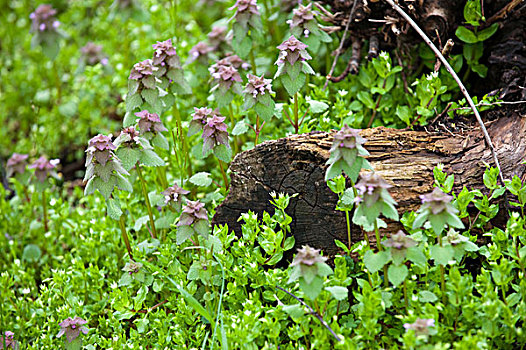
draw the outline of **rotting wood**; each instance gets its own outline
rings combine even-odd
[[[274,213],[269,192],[299,193],[297,197],[292,199],[287,212],[292,218],[291,230],[295,237],[297,247],[307,244],[324,250],[325,254],[332,256],[338,252],[334,238],[347,243],[345,214],[335,210],[337,197],[323,181],[333,133],[315,132],[309,134],[295,135],[282,139],[264,142],[253,149],[237,155],[231,165],[231,188],[225,200],[216,210],[213,224],[228,224],[229,228],[240,234],[241,223],[237,220],[242,213],[252,210],[261,217],[263,211]],[[474,126],[471,130],[450,135],[446,134],[390,129],[382,127],[362,130],[361,134],[368,140],[365,146],[371,154],[368,158],[374,170],[394,186],[389,191],[398,203],[398,213],[419,209],[420,195],[430,192],[433,187],[433,167],[443,162],[446,173],[455,175],[454,191],[459,192],[464,185],[469,189],[483,189],[483,175],[486,164],[492,164],[492,155],[485,145],[480,129]],[[526,167],[521,163],[526,153],[526,118],[515,116],[500,118],[486,125],[493,139],[505,178],[510,178],[514,175],[526,176]],[[352,226],[352,243],[363,239],[363,233],[358,226]],[[400,223],[390,223],[384,234],[392,234],[402,227]],[[370,234],[370,238],[374,243],[374,234]]]

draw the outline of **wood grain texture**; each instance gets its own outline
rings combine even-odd
[[[292,199],[287,212],[293,219],[291,226],[298,248],[306,244],[323,249],[328,256],[338,252],[334,239],[347,242],[346,223],[344,213],[334,210],[338,198],[323,181],[333,133],[315,132],[262,143],[251,150],[238,154],[231,165],[231,185],[229,193],[224,201],[217,209],[213,220],[213,224],[226,224],[239,235],[241,229],[238,220],[241,213],[251,210],[261,215],[263,211],[274,213],[269,192],[299,193],[297,197]],[[420,205],[420,195],[430,192],[433,187],[433,168],[440,163],[445,164],[445,172],[455,175],[454,191],[459,192],[462,187],[484,189],[482,178],[486,164],[492,164],[491,152],[485,146],[481,131],[477,128],[460,133],[432,133],[391,129],[380,127],[360,131],[367,140],[365,147],[370,153],[368,159],[374,170],[394,186],[389,191],[398,203],[399,213],[418,209]],[[517,116],[501,118],[486,125],[496,147],[505,178],[517,175],[521,177],[525,176],[525,166],[520,164],[526,153],[526,119]],[[352,242],[363,239],[363,234],[359,226],[353,226]],[[384,234],[390,234],[401,228],[400,223],[390,223]],[[374,233],[370,238],[374,242]]]

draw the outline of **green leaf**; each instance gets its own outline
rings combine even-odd
[[[137,218],[135,221],[133,229],[136,231],[139,231],[142,227],[145,224],[149,221],[149,217],[148,215],[144,215],[144,216]]]
[[[126,112],[123,121],[123,127],[128,127],[134,125],[136,122],[137,118],[134,114],[133,112]]]
[[[226,145],[221,144],[214,147],[213,151],[217,158],[226,163],[230,162],[232,156],[232,152],[231,148],[226,146]]]
[[[122,164],[123,167],[128,171],[136,165],[141,156],[141,152],[140,150],[127,147],[119,147],[116,152],[117,157],[121,160]]]
[[[388,278],[391,283],[396,287],[400,285],[406,278],[408,274],[408,269],[405,265],[401,265],[397,266],[398,265],[391,264],[388,269]]]
[[[309,107],[310,112],[314,113],[315,114],[321,113],[328,109],[329,107],[330,106],[326,103],[321,101],[309,100],[306,102],[309,104],[310,108]]]
[[[498,23],[494,23],[489,27],[480,31],[476,34],[478,41],[484,41],[491,37],[498,29],[499,25]]]
[[[41,250],[38,245],[33,244],[29,244],[24,247],[24,248],[22,256],[22,259],[31,263],[33,263],[39,261],[42,254]]]
[[[152,145],[159,148],[166,150],[170,149],[169,148],[169,144],[168,141],[164,135],[160,133],[156,133],[158,134],[151,140]]]
[[[391,259],[387,251],[379,251],[378,253],[374,253],[369,249],[364,256],[364,263],[366,268],[372,273],[378,272],[382,269],[384,265],[388,263]]]
[[[406,250],[406,258],[417,265],[421,266],[425,266],[427,259],[421,248],[417,246],[413,247],[411,247]]]
[[[143,89],[141,93],[141,95],[147,103],[154,107],[157,105],[159,92],[158,91],[157,89]]]
[[[210,173],[204,172],[200,172],[195,174],[188,180],[192,183],[198,186],[205,187],[210,186],[208,185],[212,184],[212,180],[210,176]]]
[[[453,260],[454,252],[453,248],[450,246],[446,246],[442,247],[438,245],[433,245],[430,249],[430,257],[434,260],[436,264],[441,265],[446,265],[450,262],[449,261]]]
[[[195,233],[194,229],[193,228],[189,226],[183,225],[184,226],[180,226],[177,228],[176,241],[179,245],[183,243]]]
[[[459,26],[456,31],[455,33],[458,38],[467,43],[475,43],[479,41],[478,37],[475,34],[475,33],[465,27],[461,26]]]
[[[165,162],[156,154],[156,152],[150,149],[147,149],[142,151],[140,159],[140,163],[146,166],[151,166],[155,167],[160,166],[164,166]]]
[[[292,81],[288,75],[281,76],[281,80],[283,85],[289,94],[291,96],[292,96],[300,90],[304,85],[306,80],[306,76],[304,74],[300,74],[297,79],[293,80]]]
[[[76,114],[78,110],[78,103],[75,101],[69,101],[60,105],[58,109],[59,113],[65,117],[70,118],[74,117]]]
[[[130,113],[132,116],[134,110],[139,107],[143,104],[143,100],[140,94],[138,93],[133,93],[135,94],[131,94],[127,95],[126,100],[126,112]]]
[[[346,299],[348,296],[348,290],[346,287],[338,286],[333,286],[331,287],[326,287],[325,290],[329,291],[334,298],[339,301]]]
[[[317,276],[312,280],[311,284],[307,284],[304,278],[300,276],[299,283],[300,287],[303,292],[307,298],[311,300],[315,300],[316,298],[320,293],[322,289],[323,285],[323,281],[321,277]]]
[[[300,304],[294,304],[292,305],[284,305],[282,308],[291,318],[296,319],[304,315],[305,312],[303,308]]]
[[[273,116],[275,111],[275,105],[274,101],[271,98],[270,101],[272,102],[270,106],[268,106],[262,103],[257,103],[254,108],[256,112],[264,121],[269,122]]]
[[[423,303],[432,303],[438,300],[438,297],[433,293],[429,291],[427,291],[423,290],[425,291],[420,291],[418,294],[419,301]]]
[[[374,109],[375,107],[375,103],[372,98],[370,93],[362,90],[363,91],[358,92],[357,97],[366,107],[370,109]]]
[[[236,136],[244,134],[248,131],[249,127],[247,123],[243,120],[237,122],[232,131],[232,135]]]
[[[471,66],[471,69],[481,77],[484,78],[487,76],[488,67],[483,64],[475,64]]]
[[[110,217],[115,220],[119,220],[122,214],[122,210],[121,210],[119,202],[112,198],[111,198],[106,201],[107,207],[107,212]]]

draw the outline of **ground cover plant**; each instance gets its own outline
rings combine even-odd
[[[1,28],[0,140],[2,180],[0,188],[0,349],[441,349],[515,349],[525,347],[526,274],[526,185],[518,175],[500,182],[498,169],[488,164],[482,180],[485,189],[454,189],[455,177],[440,164],[434,170],[434,191],[422,195],[419,210],[399,213],[388,183],[368,164],[368,142],[358,132],[365,127],[424,128],[440,117],[452,124],[470,112],[456,82],[424,44],[414,45],[407,56],[386,49],[359,64],[358,74],[346,76],[344,83],[325,85],[342,34],[334,34],[322,15],[329,9],[304,1],[245,0],[229,1],[52,1],[46,4],[17,0],[4,4]],[[347,241],[334,241],[341,253],[330,257],[312,246],[295,246],[292,217],[286,212],[296,193],[270,193],[273,211],[257,214],[248,208],[239,219],[243,227],[238,235],[226,226],[211,225],[211,218],[229,190],[229,164],[237,154],[264,142],[302,132],[335,130],[323,184],[339,196],[333,208],[346,214]],[[450,63],[463,78],[487,76],[483,47],[499,27],[487,24],[478,0],[463,3],[464,22],[455,31],[462,49],[451,54]],[[498,94],[482,94],[474,99],[482,110],[496,105]],[[355,242],[350,238],[353,223],[377,239]],[[399,222],[404,229],[382,238],[380,229]],[[345,71],[351,51],[336,63],[336,71]],[[506,218],[500,226],[491,223],[497,216]],[[406,69],[413,61],[418,60],[418,70]]]

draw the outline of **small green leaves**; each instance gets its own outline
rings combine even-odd
[[[380,271],[391,259],[389,253],[386,251],[380,251],[374,254],[371,250],[367,250],[364,256],[364,261],[365,267],[370,271],[368,272],[374,273]]]
[[[206,187],[212,184],[212,178],[210,177],[210,173],[204,172],[199,172],[195,174],[188,180],[192,183],[198,186]]]
[[[403,265],[399,265],[391,264],[388,269],[388,278],[391,283],[396,287],[398,287],[406,278],[408,274],[408,270],[407,266]]]

